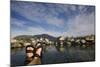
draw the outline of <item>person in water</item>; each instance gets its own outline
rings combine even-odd
[[[36,45],[34,47],[31,45],[26,46],[26,59],[25,64],[28,65],[41,64],[42,51],[42,44],[43,43],[40,42],[36,43]]]

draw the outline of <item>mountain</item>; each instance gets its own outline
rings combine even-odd
[[[52,41],[56,40],[56,37],[50,36],[52,35],[45,34],[41,34],[39,35],[22,35],[14,37],[14,39],[21,40],[30,40],[32,38],[39,38],[37,39],[42,38],[46,38]]]
[[[57,38],[47,34],[42,34],[40,35],[34,35],[33,37],[39,38],[43,37],[41,38],[46,38],[52,41],[57,40],[55,39]]]

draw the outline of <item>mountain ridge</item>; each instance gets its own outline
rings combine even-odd
[[[14,37],[14,39],[18,39],[18,40],[22,39],[26,39],[35,38],[39,39],[42,38],[46,38],[52,41],[56,40],[57,38],[51,35],[45,34],[40,34],[38,35],[21,35]]]

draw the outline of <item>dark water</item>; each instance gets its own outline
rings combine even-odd
[[[95,50],[92,48],[83,48],[85,49],[81,48],[77,48],[73,47],[69,48],[60,48],[59,51],[54,47],[56,46],[47,46],[49,47],[45,47],[47,48],[43,50],[45,51],[42,52],[42,64],[49,64],[62,63],[77,62],[92,61],[96,60],[95,59]],[[11,52],[11,65],[18,66],[23,66],[24,65],[25,57],[25,48],[15,48],[17,49],[12,49]]]

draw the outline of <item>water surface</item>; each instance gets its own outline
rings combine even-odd
[[[83,48],[85,49],[81,48],[77,48],[73,47],[69,48],[59,48],[59,50],[57,50],[55,46],[51,45],[53,46],[47,46],[42,53],[42,57],[41,61],[42,59],[42,64],[51,64],[62,63],[77,62],[92,61],[96,60],[95,59],[95,50],[92,48]],[[22,66],[26,64],[24,64],[25,58],[25,48],[15,48],[17,49],[12,49],[11,52],[11,65],[18,66]]]

